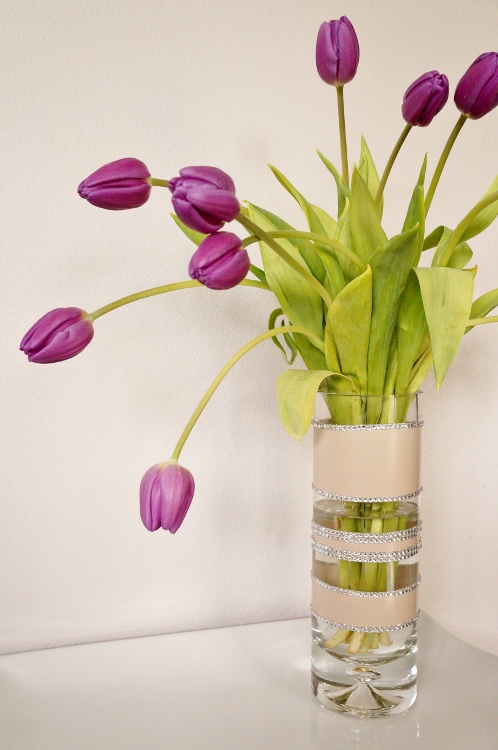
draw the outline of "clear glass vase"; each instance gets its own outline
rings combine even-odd
[[[313,422],[314,442],[312,548],[312,687],[314,694],[323,706],[357,716],[372,717],[404,712],[416,699],[416,668],[419,570],[419,552],[421,545],[420,497],[420,450],[421,422],[419,393],[402,396],[353,396],[319,392]]]

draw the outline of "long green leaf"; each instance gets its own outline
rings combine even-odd
[[[406,286],[402,294],[397,323],[397,363],[396,394],[403,394],[407,392],[412,370],[419,354],[420,348],[428,331],[427,323],[418,279],[413,269],[409,274]]]
[[[380,179],[375,164],[368,146],[363,135],[361,137],[361,144],[360,159],[358,167],[358,170],[366,185],[373,199],[375,199],[379,185]],[[382,217],[384,199],[382,198],[378,210],[380,217]]]
[[[444,232],[447,227],[441,225],[432,231],[425,239],[423,245],[423,251],[436,247],[439,243]]]
[[[372,197],[356,166],[353,171],[350,202],[350,212],[351,230],[356,253],[367,264],[376,249],[385,245],[387,239],[382,229],[379,216]]]
[[[350,210],[349,200],[347,200],[343,212],[340,217],[336,227],[336,232],[334,238],[350,249],[354,251],[354,244],[351,231]],[[347,283],[359,274],[359,268],[341,253],[338,257],[340,263],[344,278]]]
[[[276,347],[280,350],[287,365],[292,365],[297,357],[298,351],[297,347],[291,335],[286,332],[283,337],[290,351],[290,356],[289,358],[283,346],[280,342],[277,336],[272,337],[271,340]],[[270,315],[268,325],[268,330],[273,330],[278,317],[283,314],[282,308],[276,308]],[[281,325],[285,325],[283,321]]]
[[[478,216],[471,222],[462,235],[461,240],[464,241],[469,239],[484,231],[495,219],[498,215],[498,202],[494,202],[478,214]],[[487,191],[484,195],[483,198],[497,191],[498,191],[498,178],[497,176]]]
[[[372,271],[368,265],[367,270],[348,284],[334,300],[328,311],[325,338],[325,347],[326,357],[330,350],[328,341],[331,336],[336,346],[340,364],[340,371],[351,379],[362,393],[367,393],[367,366],[372,310]]]
[[[485,293],[475,300],[472,305],[469,317],[472,318],[484,317],[496,307],[498,306],[498,288]]]
[[[197,246],[199,246],[203,240],[207,237],[207,235],[193,230],[186,226],[175,214],[172,213],[170,214],[174,221],[184,234]]]
[[[421,293],[430,334],[437,389],[441,386],[448,369],[455,355],[466,328],[472,304],[473,285],[474,281],[473,275],[470,271],[454,269],[443,267],[415,268],[420,285]]]
[[[341,176],[338,171],[330,161],[318,150],[317,151],[318,155],[328,170],[333,176],[336,183],[338,200],[338,217],[342,214],[346,201],[350,195],[350,190],[344,183]]]
[[[427,162],[427,154],[424,158],[416,186],[415,186],[404,223],[402,230],[404,232],[418,224],[419,240],[419,251],[413,265],[418,265],[424,242],[425,224],[424,185]]]

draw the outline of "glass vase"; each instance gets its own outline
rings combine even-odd
[[[420,497],[420,440],[421,436],[420,393],[403,396],[354,396],[320,392],[317,397],[313,423],[314,439],[312,549],[312,690],[321,704],[337,711],[364,717],[373,717],[400,713],[408,709],[416,699],[419,554],[421,543]]]

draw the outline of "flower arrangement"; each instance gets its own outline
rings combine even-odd
[[[459,81],[453,98],[460,113],[426,189],[427,157],[423,160],[400,233],[388,239],[382,227],[383,192],[398,154],[413,127],[427,127],[446,104],[449,96],[449,79],[435,70],[423,74],[406,89],[401,108],[405,126],[380,177],[366,142],[363,138],[357,167],[349,168],[343,88],[355,78],[361,53],[353,24],[345,17],[320,25],[316,47],[316,66],[321,80],[335,88],[337,94],[341,171],[322,153],[318,155],[337,184],[337,216],[309,203],[278,169],[270,167],[275,177],[301,207],[308,227],[298,230],[273,213],[250,202],[239,203],[232,178],[216,167],[186,167],[170,180],[153,178],[145,164],[136,158],[121,159],[102,166],[79,184],[78,194],[92,205],[109,210],[126,210],[140,207],[148,200],[153,186],[170,189],[175,223],[197,247],[187,267],[190,279],[134,293],[89,313],[77,307],[53,309],[36,322],[20,342],[30,362],[45,364],[63,361],[81,352],[93,340],[95,320],[119,307],[150,296],[201,286],[220,291],[240,285],[272,293],[278,300],[267,329],[242,347],[222,368],[195,409],[168,460],[147,470],[140,485],[140,510],[143,523],[150,532],[162,528],[175,533],[182,524],[194,495],[194,478],[179,462],[182,448],[203,409],[227,373],[245,353],[270,338],[279,348],[289,366],[300,356],[306,369],[287,369],[277,379],[277,396],[282,422],[289,435],[300,440],[310,425],[316,392],[324,385],[329,393],[357,395],[356,406],[333,416],[344,424],[380,423],[404,418],[402,410],[392,415],[380,398],[377,406],[372,396],[414,394],[433,366],[439,389],[463,337],[477,325],[498,321],[490,312],[498,305],[498,288],[472,300],[476,267],[469,268],[473,253],[467,241],[486,229],[498,215],[498,179],[453,229],[441,225],[426,233],[428,214],[445,165],[459,132],[467,121],[480,119],[498,105],[498,52],[481,54]],[[242,238],[224,230],[225,224],[236,220],[248,234]],[[251,262],[247,249],[259,242],[262,267]],[[418,265],[425,251],[434,250],[431,266]]]

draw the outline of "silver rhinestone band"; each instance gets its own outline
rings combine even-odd
[[[419,586],[421,579],[419,575],[418,581],[404,588],[391,591],[373,592],[367,592],[348,589],[343,588],[331,585],[324,582],[319,579],[311,572],[311,577],[313,582],[322,587],[335,592],[352,596],[367,597],[390,597],[404,594],[412,591]]]
[[[312,616],[325,622],[328,624],[344,630],[372,633],[378,633],[386,631],[396,631],[410,626],[416,622],[419,618],[421,613],[420,609],[414,618],[406,622],[397,625],[378,627],[359,627],[337,622],[324,618],[319,615],[310,607]]]
[[[368,431],[379,430],[402,429],[419,428],[423,426],[424,422],[422,421],[413,421],[396,423],[380,424],[352,425],[343,425],[324,422],[317,422],[313,419],[311,423],[314,428],[336,431]]]
[[[405,530],[381,533],[375,534],[371,533],[349,532],[324,527],[312,521],[311,525],[312,533],[337,541],[347,542],[360,544],[369,543],[378,544],[404,541],[419,536],[422,529],[422,523],[421,521],[415,526]]]
[[[315,494],[331,499],[343,502],[362,503],[372,503],[399,502],[408,500],[419,497],[423,490],[422,486],[421,488],[415,492],[404,495],[388,497],[368,497],[344,496],[327,492],[316,487],[312,483],[312,489]]]
[[[421,539],[415,545],[407,549],[394,552],[384,553],[376,553],[356,552],[328,547],[317,542],[312,539],[312,548],[317,552],[326,556],[342,560],[360,562],[392,562],[404,560],[414,556],[420,551],[422,544]]]

